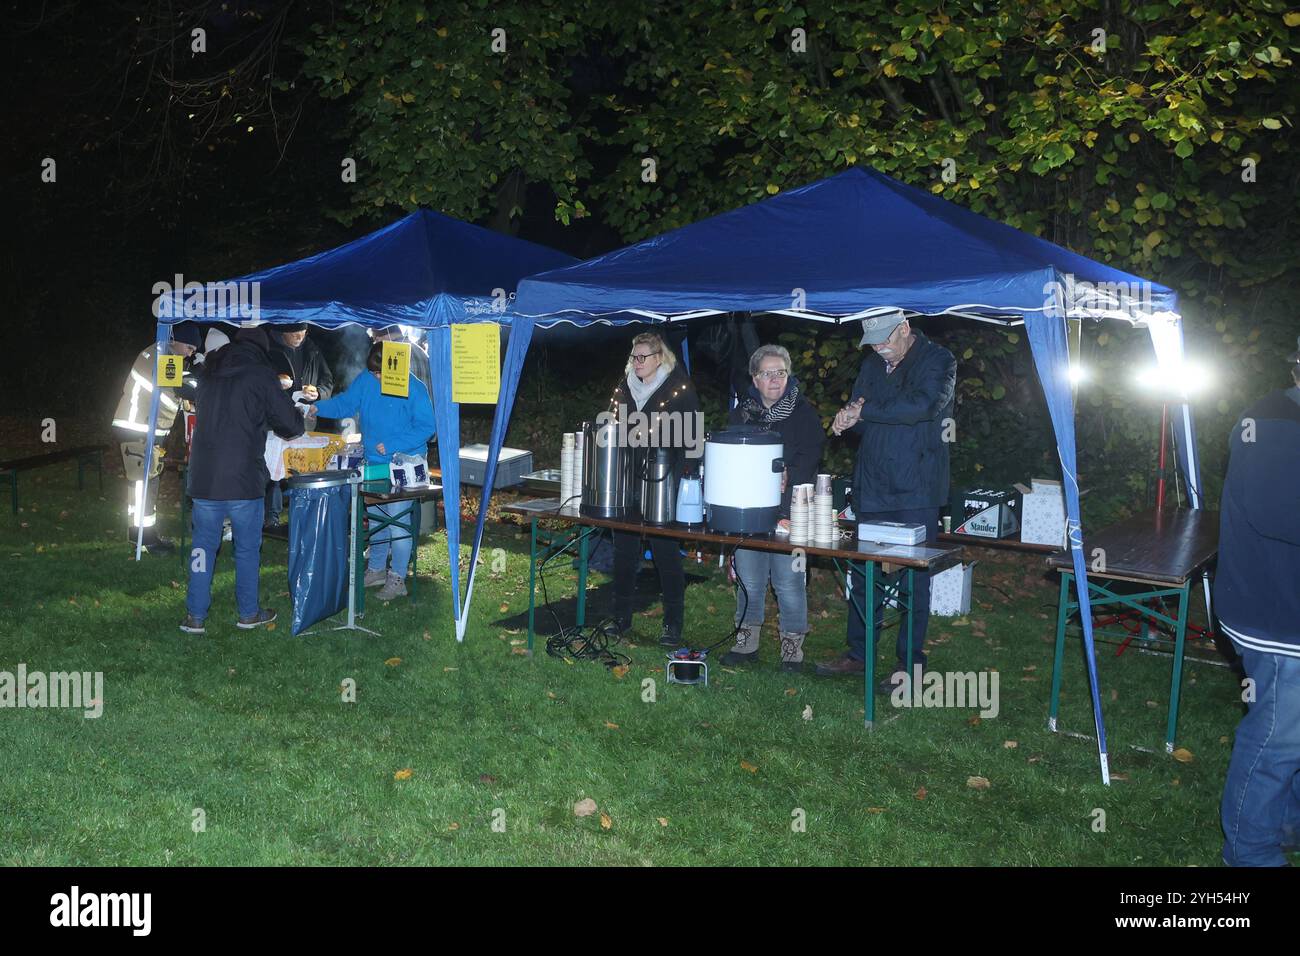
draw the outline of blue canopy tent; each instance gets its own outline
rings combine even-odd
[[[1066,320],[1114,318],[1149,328],[1160,364],[1170,368],[1182,364],[1182,336],[1175,292],[982,216],[870,169],[854,168],[837,176],[707,219],[581,263],[520,281],[504,376],[518,376],[533,325],[680,321],[734,312],[769,313],[839,324],[900,308],[910,314],[951,315],[1009,326],[1024,324],[1055,432],[1064,480],[1068,533],[1078,591],[1102,778],[1109,783],[1107,744],[1097,684],[1090,605],[1081,525]],[[1183,437],[1176,450],[1194,508],[1201,505],[1192,416],[1185,402],[1176,409]],[[488,489],[509,418],[509,407],[500,406],[494,423],[488,463]],[[457,631],[463,636],[486,509],[482,508],[475,531],[467,599]]]
[[[170,337],[169,326],[182,321],[223,321],[242,325],[307,323],[328,329],[351,325],[376,328],[397,324],[426,330],[447,527],[454,616],[460,621],[459,554],[460,522],[459,407],[451,398],[451,325],[494,321],[508,326],[515,316],[510,302],[520,277],[572,264],[576,258],[422,208],[375,232],[331,250],[297,261],[219,283],[187,283],[183,289],[170,289],[156,299],[157,339],[160,350]],[[518,374],[503,377],[497,409],[508,417],[518,380]],[[154,388],[146,460],[150,460],[160,392]],[[531,325],[523,334],[531,339]]]

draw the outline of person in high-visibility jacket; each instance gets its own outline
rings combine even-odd
[[[150,412],[157,362],[156,344],[151,344],[138,355],[124,384],[122,396],[117,406],[112,423],[113,431],[119,443],[124,473],[128,483],[128,537],[133,544],[136,540],[138,529],[144,527],[143,545],[152,552],[166,553],[175,550],[172,542],[160,536],[156,529],[156,505],[158,480],[162,473],[162,447],[176,420],[182,397],[164,386],[159,396],[159,409],[154,435],[153,456],[148,468],[149,482],[147,497],[144,490],[145,464]],[[186,322],[175,326],[168,353],[188,358],[196,352],[201,342],[199,326]]]

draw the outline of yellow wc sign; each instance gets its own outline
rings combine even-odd
[[[381,368],[380,373],[382,394],[406,398],[409,397],[410,343],[387,341],[382,342]]]
[[[183,357],[179,355],[159,354],[157,358],[157,371],[156,376],[158,384],[165,387],[180,387],[183,383]]]

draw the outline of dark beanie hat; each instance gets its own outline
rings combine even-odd
[[[277,325],[277,330],[281,333],[294,333],[306,331],[307,327],[306,323],[294,323],[290,324]]]
[[[249,342],[255,345],[264,352],[270,352],[270,342],[265,328],[261,326],[241,327],[236,334],[235,341],[239,343]]]
[[[202,349],[202,337],[200,329],[196,323],[187,321],[174,325],[172,331],[172,337],[175,342],[191,345],[196,349]]]

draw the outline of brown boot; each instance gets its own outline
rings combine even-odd
[[[780,639],[781,670],[794,673],[802,672],[804,659],[803,646],[806,633],[788,632],[781,631]]]
[[[828,663],[821,663],[816,666],[815,673],[819,676],[833,676],[861,674],[865,672],[865,662],[851,657],[847,651],[840,658]]]

